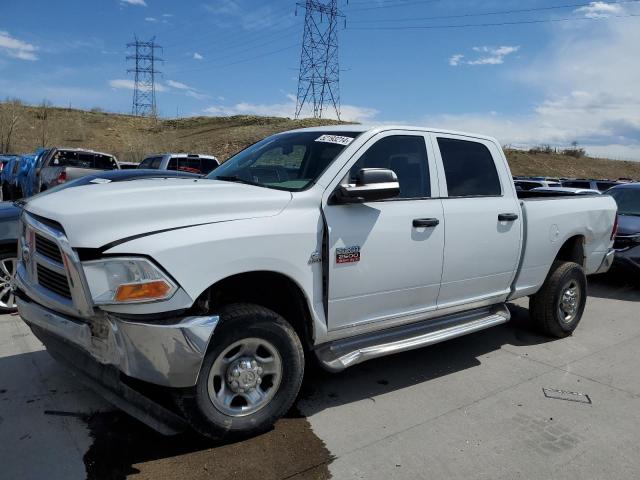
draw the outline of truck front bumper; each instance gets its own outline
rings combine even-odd
[[[128,376],[162,386],[178,388],[189,387],[196,384],[202,363],[210,340],[219,320],[219,316],[186,317],[178,318],[158,324],[131,322],[106,313],[99,318],[86,321],[63,315],[40,305],[21,295],[17,301],[19,314],[47,347],[48,339],[56,337],[81,349],[100,364],[113,366]],[[46,335],[39,334],[42,330]]]

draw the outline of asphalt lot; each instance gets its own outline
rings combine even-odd
[[[529,322],[525,301],[510,305],[514,320],[508,324],[442,344],[365,363],[336,375],[315,372],[306,382],[297,405],[271,432],[256,438],[229,445],[215,445],[193,435],[162,437],[116,410],[77,383],[43,349],[17,315],[0,315],[0,479],[151,478],[268,479],[272,478],[463,479],[623,479],[638,478],[640,458],[640,289],[608,279],[592,279],[586,313],[575,335],[555,342],[537,334]],[[581,393],[568,399],[546,398],[543,388]]]

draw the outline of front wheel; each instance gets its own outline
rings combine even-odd
[[[14,294],[12,282],[14,277],[17,263],[16,252],[5,252],[0,254],[0,314],[7,313],[11,313],[17,311],[16,298]]]
[[[235,304],[225,307],[220,314],[220,324],[214,333],[209,350],[203,362],[197,384],[179,395],[177,402],[186,419],[195,430],[208,437],[216,439],[250,436],[263,432],[288,411],[298,394],[304,373],[304,354],[300,340],[291,325],[276,313],[263,307],[250,304]]]
[[[557,261],[553,264],[551,270],[539,292],[531,296],[529,305],[530,315],[534,321],[545,334],[559,338],[571,335],[579,323],[583,314],[587,298],[586,277],[583,269],[578,263]]]

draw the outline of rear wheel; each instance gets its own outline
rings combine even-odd
[[[571,335],[579,323],[585,308],[587,294],[586,287],[586,278],[583,268],[575,262],[558,262],[554,263],[551,270],[540,291],[530,298],[530,314],[532,318],[543,332],[548,335],[561,338]]]
[[[292,326],[276,313],[260,306],[249,304],[234,304],[222,309],[219,327],[215,330],[211,345],[203,363],[196,386],[181,393],[176,401],[191,426],[200,433],[215,439],[239,437],[258,434],[270,428],[276,420],[286,413],[295,400],[301,385],[304,372],[304,352],[300,341]]]

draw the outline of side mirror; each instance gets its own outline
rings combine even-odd
[[[400,191],[399,183],[396,175],[392,170],[380,168],[366,168],[361,170],[357,173],[355,186],[351,185],[340,185],[332,195],[330,203],[335,204],[363,203],[369,201],[381,200],[395,197],[399,195]]]

